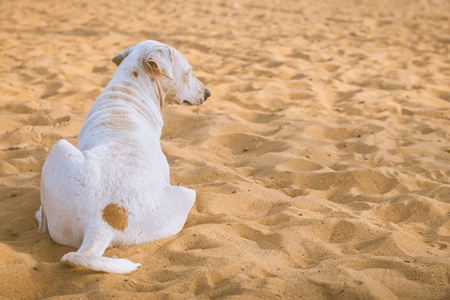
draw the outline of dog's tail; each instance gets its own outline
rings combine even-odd
[[[71,252],[64,255],[61,260],[64,263],[74,266],[80,266],[97,271],[120,274],[127,274],[132,272],[136,270],[140,265],[139,263],[134,263],[129,260],[125,259],[107,257],[99,256],[92,254],[75,252]]]

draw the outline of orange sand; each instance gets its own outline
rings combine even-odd
[[[55,1],[3,0],[0,4],[0,296],[13,299],[110,299],[327,299],[450,299],[450,139],[450,1],[433,1],[287,1],[122,1]],[[76,144],[78,132],[93,101],[111,78],[116,68],[110,58],[125,48],[144,39],[155,39],[175,47],[189,59],[195,74],[213,93],[202,107],[164,107],[165,125],[161,142],[171,167],[172,183],[196,189],[198,197],[184,229],[178,236],[152,243],[107,250],[106,256],[126,257],[143,265],[131,275],[104,274],[69,267],[59,262],[62,255],[75,249],[55,244],[47,234],[39,235],[34,215],[39,205],[40,170],[49,151],[60,137]]]

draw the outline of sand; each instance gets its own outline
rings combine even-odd
[[[3,0],[0,4],[0,299],[356,299],[450,299],[450,118],[450,1],[418,1],[246,1],[55,1]],[[126,47],[150,38],[174,46],[188,58],[196,75],[212,91],[212,97],[201,107],[166,106],[163,111],[165,123],[161,143],[171,168],[171,182],[195,189],[198,196],[183,231],[175,237],[151,243],[106,250],[105,256],[124,257],[143,265],[130,275],[103,274],[60,264],[61,256],[75,249],[54,243],[48,234],[38,235],[34,214],[39,206],[39,187],[41,167],[52,146],[62,137],[76,145],[79,130],[93,102],[111,78],[116,68],[110,59]]]

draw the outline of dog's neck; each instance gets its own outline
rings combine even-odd
[[[161,112],[161,105],[164,95],[161,84],[150,78],[143,68],[138,68],[135,66],[131,68],[121,64],[110,83],[96,100],[88,114],[86,121],[81,130],[79,136],[79,145],[86,150],[96,145],[84,145],[84,140],[96,140],[100,143],[119,139],[123,136],[123,132],[128,130],[133,131],[139,130],[144,132],[149,136],[155,136],[159,139],[161,135],[163,123]],[[85,137],[86,132],[96,137]]]
[[[109,85],[107,86],[115,87],[129,87],[134,96],[139,100],[145,103],[150,105],[149,101],[153,103],[161,109],[164,103],[165,93],[163,90],[160,79],[149,72],[143,64],[130,64],[126,60],[122,64],[120,64]]]
[[[164,101],[163,96],[162,89],[143,72],[132,71],[130,72],[124,72],[127,76],[115,76],[109,85],[105,89],[103,93],[105,93],[113,99],[120,99],[126,101],[126,103],[135,107],[137,112],[143,116],[156,127],[161,128],[163,124],[162,122],[161,109],[161,102]]]

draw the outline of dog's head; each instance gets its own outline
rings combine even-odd
[[[175,103],[185,105],[202,105],[211,94],[209,90],[197,78],[193,76],[191,67],[184,56],[174,48],[155,41],[144,41],[124,50],[114,57],[112,60],[117,66],[121,65],[123,61],[132,60],[136,63],[141,64],[142,67],[156,84],[161,100],[161,107],[165,103],[170,104]]]

